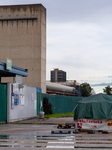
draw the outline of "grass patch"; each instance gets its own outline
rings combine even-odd
[[[53,114],[45,115],[45,118],[53,117],[57,118],[62,117],[73,117],[74,116],[74,112],[67,112],[69,113],[65,113]]]

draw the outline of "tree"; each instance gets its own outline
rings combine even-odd
[[[50,103],[49,102],[47,98],[45,97],[44,96],[43,103],[43,109],[46,115],[47,114],[52,114],[53,113],[52,110],[52,104]]]
[[[82,83],[80,86],[81,94],[83,97],[87,97],[91,95],[91,91],[92,89],[90,85],[91,84],[84,82],[86,83]]]
[[[103,91],[105,94],[112,95],[112,89],[109,85],[103,89]]]

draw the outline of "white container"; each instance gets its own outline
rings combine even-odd
[[[39,113],[39,117],[40,119],[44,119],[44,112],[42,111],[40,112]]]

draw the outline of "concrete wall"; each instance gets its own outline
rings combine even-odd
[[[7,121],[8,123],[16,121],[25,119],[29,118],[34,117],[37,115],[37,107],[36,105],[37,101],[36,88],[27,86],[24,85],[24,87],[19,89],[18,86],[13,87],[13,84],[9,83],[7,85]],[[19,104],[17,105],[13,105],[12,96],[13,91],[15,94],[19,94]],[[21,96],[24,96],[24,104],[21,103]]]
[[[28,77],[24,77],[23,80],[23,84],[29,86],[41,88],[43,93],[46,93],[46,9],[40,4],[34,4],[32,5],[22,5],[4,6],[0,6],[0,61],[2,62],[6,62],[6,58],[8,58],[12,59],[12,65],[13,65],[24,68],[24,69],[28,69]],[[14,78],[2,78],[2,82],[11,82],[11,83],[15,81]],[[31,18],[33,19],[24,19],[26,18]],[[33,18],[38,18],[36,19],[32,20],[34,19]],[[9,19],[14,19],[12,20]]]

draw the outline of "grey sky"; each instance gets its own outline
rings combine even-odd
[[[111,59],[112,53],[112,0],[15,0],[5,0],[0,3],[1,5],[22,4],[28,4],[41,3],[47,10],[47,75],[46,77],[48,81],[50,78],[50,71],[54,68],[58,68],[63,70],[67,72],[67,79],[72,80],[76,80],[79,82],[86,81],[91,84],[110,83],[112,78],[107,77],[112,75],[112,57]]]

